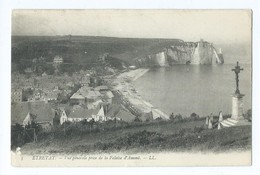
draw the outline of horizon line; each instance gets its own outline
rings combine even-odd
[[[79,35],[65,34],[49,35],[31,35],[23,34],[25,35],[17,34],[11,34],[11,36],[28,36],[43,37],[48,37],[63,36],[72,36],[81,37],[79,36],[88,37],[97,37],[112,38],[128,39],[169,39],[180,40],[184,41],[183,39],[175,38],[171,38],[155,37],[123,37],[113,36],[97,35]]]
[[[67,34],[49,35],[30,35],[24,34],[26,35],[16,34],[11,34],[11,37],[70,37],[68,36],[75,37],[82,37],[105,38],[125,39],[147,39],[170,40],[178,40],[184,42],[199,42],[201,40],[208,42],[223,44],[226,44],[222,42],[213,42],[209,40],[202,38],[199,39],[195,41],[193,40],[186,40],[178,38],[173,38],[151,37],[123,37],[113,36],[95,35],[77,35]],[[235,42],[233,41],[229,43],[245,44],[249,44],[246,42]],[[251,45],[251,42],[250,43]]]

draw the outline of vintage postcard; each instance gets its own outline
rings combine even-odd
[[[252,143],[252,77],[251,30],[252,10],[172,10],[167,10],[12,10],[11,67],[11,142],[10,149],[13,166],[23,167],[54,166],[220,166],[250,166],[252,157],[251,153]]]

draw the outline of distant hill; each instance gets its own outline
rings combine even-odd
[[[12,63],[17,63],[21,60],[29,61],[33,59],[41,56],[45,57],[48,61],[52,61],[55,55],[59,55],[63,57],[65,62],[78,63],[92,63],[98,60],[99,56],[106,53],[109,53],[109,56],[123,60],[131,63],[135,57],[137,57],[155,53],[167,46],[174,44],[182,43],[184,41],[177,39],[151,39],[129,38],[100,37],[80,36],[75,36],[67,35],[65,36],[12,36]]]

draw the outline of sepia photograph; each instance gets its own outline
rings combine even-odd
[[[12,166],[21,167],[72,166],[180,166],[251,166],[252,160],[252,11],[248,9],[234,10],[175,10],[171,9],[163,10],[115,10],[31,9],[13,9],[11,13],[11,85],[10,124],[11,140],[10,150]]]

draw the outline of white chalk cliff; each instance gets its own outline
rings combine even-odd
[[[193,55],[191,59],[191,64],[212,64],[213,50],[212,44],[210,44],[206,42],[204,42],[201,40],[202,41],[198,42],[197,46],[194,51]]]
[[[169,66],[166,53],[164,52],[160,52],[154,55],[153,56],[156,63],[157,64],[160,66]]]
[[[185,42],[174,45],[170,45],[169,47],[162,49],[164,50],[153,54],[142,57],[135,58],[135,60],[136,66],[143,67],[158,66],[162,67],[177,64],[192,64],[196,65],[205,64],[211,64],[215,63],[218,64],[222,64],[224,63],[223,54],[221,53],[217,53],[212,43],[210,43],[202,40],[198,42]]]

